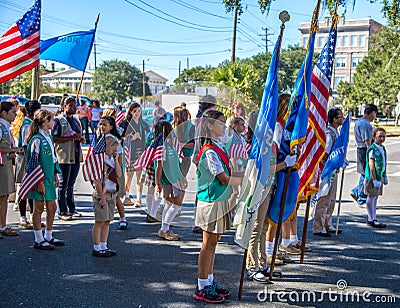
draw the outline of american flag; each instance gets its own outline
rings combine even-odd
[[[36,188],[39,183],[45,179],[44,173],[38,159],[37,155],[34,151],[30,157],[26,170],[26,172],[22,180],[20,187],[19,193],[19,197],[23,200],[27,199],[28,194],[31,192]]]
[[[161,132],[155,139],[151,144],[141,155],[136,161],[134,164],[134,168],[135,170],[140,169],[147,167],[152,163],[155,161],[158,161],[162,159],[163,151],[163,135]]]
[[[174,147],[178,154],[179,158],[183,159],[184,158],[182,150],[182,148],[177,137],[174,132],[170,133],[174,135],[172,135],[173,141],[173,143]]]
[[[90,156],[92,152],[94,147],[95,147],[97,143],[97,139],[96,134],[93,134],[92,137],[89,147],[89,148],[86,155],[85,160]]]
[[[130,167],[131,153],[131,142],[130,140],[126,140],[126,142],[124,142],[124,147],[125,161],[125,165],[127,168]]]
[[[232,140],[229,151],[230,157],[231,158],[248,158],[248,153],[246,147],[246,143],[242,137],[235,131],[233,133]]]
[[[23,17],[14,24],[0,37],[0,84],[19,75],[39,65],[40,41],[40,25],[41,1],[37,0],[33,6],[23,15]]]
[[[92,148],[92,143],[88,152],[90,151],[90,155],[87,156],[82,166],[82,170],[85,181],[92,181],[101,179],[103,171],[104,159],[106,147],[106,141],[103,135],[98,142]]]
[[[325,154],[326,133],[325,132],[327,120],[327,109],[329,96],[329,92],[333,68],[337,33],[337,15],[335,14],[332,19],[332,26],[328,38],[328,40],[323,48],[312,73],[312,81],[308,124],[306,140],[302,147],[298,162],[300,167],[298,171],[300,179],[300,183],[298,192],[299,200],[304,200],[310,195],[318,191],[319,185],[319,180],[322,169],[320,164]]]
[[[116,120],[115,118],[116,124],[117,126],[121,126],[119,125],[124,121],[125,117],[125,113],[121,111],[118,111],[117,115],[116,113]]]

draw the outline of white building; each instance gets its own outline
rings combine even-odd
[[[151,94],[154,95],[162,91],[166,88],[166,83],[169,81],[166,78],[151,70],[149,70],[145,72],[145,76],[149,78],[148,80],[148,84],[150,89]]]
[[[80,81],[82,76],[82,72],[74,68],[68,69],[40,76],[43,84],[49,86],[53,88],[59,88],[68,87],[72,92],[76,92],[78,89]],[[89,92],[93,90],[92,84],[94,71],[86,70],[83,81],[81,89],[82,92]]]

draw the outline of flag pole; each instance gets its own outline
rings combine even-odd
[[[339,195],[339,201],[337,213],[336,226],[336,230],[335,235],[337,236],[338,234],[339,218],[341,206],[342,196],[344,180],[345,172],[344,174],[345,169],[342,169],[341,183]]]
[[[283,34],[285,27],[285,23],[290,20],[290,16],[287,11],[281,11],[279,15],[279,19],[281,20],[280,33],[279,35],[280,39],[277,50],[276,57],[278,59],[280,52],[283,35]],[[246,262],[248,251],[248,249],[245,249],[243,259],[242,265],[241,276],[238,294],[238,299],[241,300],[242,293],[243,287],[244,276],[245,272]],[[278,65],[278,64],[279,63],[275,64]]]
[[[85,68],[84,71],[83,70],[79,85],[77,91],[76,96],[75,100],[76,98],[77,103],[79,103],[79,95],[82,85],[85,72]],[[96,34],[97,25],[99,20],[100,13],[99,13],[96,19],[95,24],[95,26],[94,30]],[[93,41],[94,43],[94,40]]]
[[[304,255],[305,251],[306,241],[308,226],[308,220],[310,208],[311,200],[311,195],[308,195],[306,205],[306,209],[304,218],[304,222],[302,234],[301,245],[301,252],[300,263],[302,264],[304,261]]]

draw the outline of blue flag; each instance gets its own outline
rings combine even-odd
[[[262,100],[254,132],[248,163],[243,180],[235,217],[234,224],[237,228],[235,236],[235,242],[247,250],[254,226],[257,210],[264,198],[263,192],[268,178],[269,172],[273,138],[277,115],[278,99],[278,79],[279,57],[279,49],[281,38],[279,35],[272,55]]]
[[[86,65],[91,52],[95,36],[95,30],[93,29],[87,31],[79,31],[56,37],[40,42],[40,59],[50,60],[62,63],[75,68],[81,71],[85,71]]]
[[[281,163],[285,160],[286,156],[291,154],[297,145],[304,142],[307,130],[308,122],[308,115],[309,101],[311,89],[312,77],[312,72],[313,68],[312,61],[314,50],[315,32],[313,32],[309,40],[307,53],[298,74],[290,100],[286,123],[283,132],[281,142],[277,159],[277,163]],[[288,190],[286,196],[284,212],[282,223],[291,219],[296,211],[298,189],[300,181],[297,169],[292,169],[290,176]],[[269,210],[269,222],[273,224],[277,224],[279,219],[280,207],[284,185],[286,178],[286,169],[277,172],[277,188]]]
[[[348,115],[342,126],[339,137],[338,137],[333,146],[331,152],[328,157],[328,159],[324,167],[321,177],[322,181],[326,177],[332,175],[333,172],[341,167],[346,159],[347,149],[349,139],[350,121],[350,115]]]

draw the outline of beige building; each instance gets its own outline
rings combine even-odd
[[[166,78],[151,70],[149,70],[145,72],[145,76],[149,78],[148,80],[148,84],[150,89],[151,94],[154,95],[162,91],[166,88],[166,83],[169,81]]]
[[[64,70],[47,74],[40,76],[43,84],[55,89],[58,88],[68,87],[72,92],[76,92],[78,89],[81,77],[82,77],[82,72],[74,68]],[[89,92],[93,90],[92,85],[93,76],[94,72],[89,70],[86,70],[83,81],[81,91],[84,92]]]
[[[338,23],[337,45],[336,46],[335,60],[331,82],[331,88],[335,90],[337,87],[340,81],[352,82],[357,64],[361,61],[363,57],[367,55],[369,49],[370,37],[379,32],[383,26],[369,17],[369,18],[348,20],[341,16]],[[320,53],[326,42],[331,26],[331,18],[325,18],[325,20],[319,22],[319,29],[316,35],[315,44],[315,51]],[[306,48],[309,34],[310,22],[302,23],[300,29],[301,34],[301,46]]]

